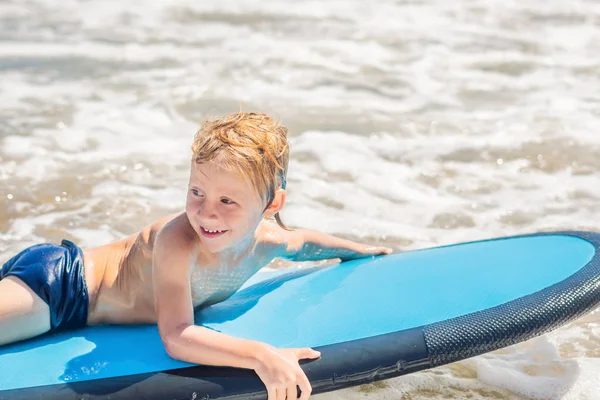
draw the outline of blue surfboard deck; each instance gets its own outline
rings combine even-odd
[[[316,393],[388,378],[459,360],[525,340],[553,329],[594,309],[600,302],[600,234],[585,232],[555,232],[486,240],[345,262],[331,266],[312,266],[258,273],[227,301],[196,311],[196,324],[234,336],[266,342],[278,347],[313,347],[323,352],[320,360],[302,363]],[[155,325],[137,326],[99,326],[44,336],[0,348],[0,398],[90,398],[99,397],[124,398],[265,397],[264,387],[252,371],[192,365],[172,359],[165,353]]]

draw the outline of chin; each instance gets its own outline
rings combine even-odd
[[[231,241],[226,238],[224,240],[220,240],[208,239],[200,235],[200,239],[206,250],[213,254],[221,252],[231,247],[232,245]]]

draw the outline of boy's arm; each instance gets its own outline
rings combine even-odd
[[[175,225],[181,224],[181,220],[169,223],[158,233],[153,254],[153,281],[158,330],[163,343],[168,354],[173,358],[193,363],[223,366],[230,366],[254,369],[256,365],[256,349],[252,342],[224,335],[199,326],[194,325],[194,312],[191,296],[191,291],[189,279],[192,254],[190,250],[191,245],[188,239],[178,232],[179,228]]]
[[[158,329],[161,339],[168,354],[175,359],[197,364],[235,367],[253,369],[266,386],[269,400],[274,400],[278,393],[288,393],[288,398],[296,397],[298,385],[302,393],[301,400],[307,400],[312,390],[310,383],[298,363],[299,358],[319,358],[319,353],[309,348],[279,349],[265,343],[233,337],[194,324],[194,314],[189,277],[191,262],[197,238],[190,240],[180,233],[182,221],[188,217],[184,215],[170,222],[158,233],[153,253],[153,282]]]
[[[313,230],[304,229],[300,229],[292,231],[286,231],[278,226],[276,228],[280,236],[285,243],[285,251],[279,256],[295,261],[314,261],[327,259],[338,258],[343,261],[377,255],[389,254],[392,253],[392,249],[386,247],[369,245],[355,242],[337,237]]]

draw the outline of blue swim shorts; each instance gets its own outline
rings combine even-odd
[[[88,291],[85,279],[84,259],[82,250],[71,241],[63,240],[60,246],[48,243],[35,245],[24,250],[5,263],[0,270],[0,280],[8,276],[15,276],[26,284],[49,306],[51,331],[81,328],[87,324],[88,302]]]

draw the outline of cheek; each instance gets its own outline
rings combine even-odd
[[[186,208],[189,207],[190,204],[192,204],[192,198],[189,192],[188,195],[186,197]]]
[[[230,209],[222,212],[222,217],[227,220],[237,225],[238,229],[247,230],[254,228],[257,224],[257,217],[255,214],[249,213],[239,208],[235,210]]]
[[[187,216],[190,223],[194,220],[194,215],[197,214],[195,210],[192,207],[190,203],[186,203],[185,210],[185,212]]]
[[[187,214],[191,213],[195,206],[193,200],[192,202],[189,198],[189,196],[186,201],[185,208]]]
[[[186,210],[191,210],[196,211],[200,208],[201,204],[201,202],[198,197],[192,196],[194,195],[189,194],[186,198]]]
[[[256,213],[250,213],[245,215],[244,220],[246,225],[248,229],[255,229],[258,225],[262,219],[262,213],[254,212]]]
[[[244,216],[244,214],[239,208],[235,209],[223,207],[220,211],[220,215],[225,219],[232,221],[239,221],[243,220]]]

